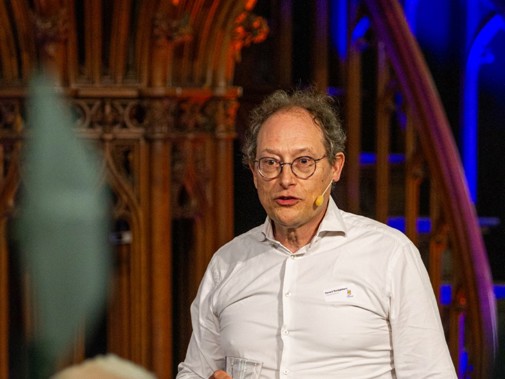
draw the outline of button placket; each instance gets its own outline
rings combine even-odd
[[[285,376],[288,375],[291,362],[293,362],[295,349],[293,345],[293,340],[291,334],[291,329],[293,326],[293,309],[292,302],[296,284],[298,269],[298,257],[295,255],[290,255],[285,263],[282,289],[284,296],[282,296],[282,315],[280,337],[283,342],[283,349],[281,354],[280,369],[281,373]]]

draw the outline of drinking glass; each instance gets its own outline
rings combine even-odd
[[[262,366],[262,362],[260,362],[244,358],[227,356],[226,359],[226,367],[225,369],[228,374],[232,376],[233,379],[259,379]]]

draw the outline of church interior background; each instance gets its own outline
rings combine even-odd
[[[51,73],[57,92],[67,100],[78,138],[94,146],[101,160],[99,185],[111,196],[109,253],[113,261],[110,295],[90,333],[85,322],[76,332],[71,346],[50,369],[57,370],[109,351],[154,371],[160,379],[175,377],[177,363],[184,357],[191,330],[188,310],[210,257],[221,244],[265,220],[249,172],[241,163],[240,146],[250,109],[275,89],[313,86],[335,97],[349,135],[348,164],[341,184],[332,193],[341,208],[373,217],[403,230],[421,249],[436,291],[450,349],[460,377],[504,377],[503,342],[505,331],[505,232],[503,222],[505,214],[505,165],[499,163],[505,134],[505,3],[500,0],[392,0],[27,0],[0,0],[0,229],[0,378],[22,378],[30,376],[31,344],[39,326],[29,276],[21,260],[13,230],[19,211],[19,200],[28,174],[22,166],[22,147],[29,138],[27,107],[28,88],[33,72],[41,68]]]

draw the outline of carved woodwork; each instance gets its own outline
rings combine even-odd
[[[172,378],[177,361],[183,356],[189,338],[190,326],[187,317],[174,317],[174,307],[182,314],[187,312],[211,253],[233,236],[233,142],[240,89],[232,86],[234,67],[243,47],[263,40],[268,30],[265,20],[250,13],[256,1],[166,0],[56,0],[12,1],[1,0],[0,5],[0,135],[0,207],[1,211],[0,276],[0,377],[8,377],[13,358],[9,353],[12,317],[8,311],[13,305],[11,280],[15,270],[9,266],[12,257],[8,226],[15,214],[18,189],[22,175],[20,171],[20,152],[26,128],[24,105],[27,87],[33,71],[46,70],[54,77],[54,84],[66,97],[75,117],[75,129],[80,137],[92,142],[101,158],[103,183],[112,195],[114,228],[111,238],[113,245],[115,268],[110,300],[103,322],[106,332],[95,340],[98,352],[112,352],[152,370],[160,378]],[[62,365],[77,363],[86,358],[86,350],[93,341],[86,340],[81,333],[72,351]]]

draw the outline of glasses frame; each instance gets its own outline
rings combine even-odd
[[[268,157],[263,157],[253,161],[256,165],[256,168],[259,174],[265,179],[270,180],[278,178],[282,173],[283,168],[285,165],[289,165],[291,169],[292,174],[296,177],[300,179],[304,180],[308,179],[313,176],[316,171],[317,167],[317,163],[327,157],[326,154],[321,157],[317,159],[310,156],[300,156],[294,159],[290,162],[283,162],[274,158]],[[293,163],[302,158],[308,158],[314,160],[314,170],[309,176],[305,177],[300,177],[293,169]],[[277,176],[272,177],[267,177],[261,170],[259,166],[259,162],[263,159],[270,159],[275,161],[279,164],[279,168]]]

